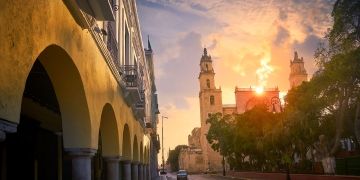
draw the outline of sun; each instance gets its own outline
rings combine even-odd
[[[258,87],[257,86],[255,90],[258,95],[260,95],[264,92],[264,88],[261,86]]]

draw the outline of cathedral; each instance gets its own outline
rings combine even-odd
[[[222,161],[223,157],[217,152],[212,149],[206,138],[206,135],[209,129],[209,125],[206,121],[210,114],[214,113],[231,114],[240,114],[252,108],[258,104],[267,104],[269,111],[276,112],[282,112],[282,106],[279,97],[279,91],[278,87],[272,88],[267,88],[263,89],[263,92],[257,92],[255,88],[241,88],[235,87],[235,100],[236,104],[222,104],[222,93],[221,88],[217,88],[215,84],[215,73],[213,68],[212,59],[205,47],[200,62],[200,72],[198,77],[200,86],[199,98],[201,127],[193,128],[191,135],[188,136],[188,147],[181,150],[179,157],[179,165],[180,169],[185,169],[192,173],[201,172],[218,172],[223,170]],[[302,82],[307,81],[307,73],[304,66],[304,62],[303,57],[299,58],[297,52],[294,52],[294,60],[290,60],[290,74],[289,78],[290,88],[291,88],[301,85]]]

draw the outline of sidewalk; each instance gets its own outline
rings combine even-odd
[[[232,177],[235,179],[246,179],[267,180],[279,180],[286,179],[286,174],[284,173],[269,173],[249,172],[227,172],[227,176]],[[306,174],[290,174],[291,180],[341,180],[360,180],[360,176],[353,176],[333,175],[326,175]]]

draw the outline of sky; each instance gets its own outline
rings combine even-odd
[[[137,0],[137,5],[140,24],[145,48],[147,45],[146,38],[149,34],[152,48],[154,52],[155,77],[159,102],[160,113],[158,132],[161,136],[161,115],[169,118],[164,120],[164,146],[165,152],[181,144],[187,144],[187,139],[193,128],[200,126],[199,91],[198,75],[200,70],[199,65],[204,46],[208,49],[208,53],[212,56],[215,73],[215,84],[222,89],[223,104],[235,104],[234,87],[262,86],[270,88],[277,87],[284,93],[289,89],[289,65],[296,49],[300,57],[304,57],[305,65],[310,78],[316,69],[316,65],[313,57],[315,51],[328,29],[332,26],[331,13],[334,0]]]

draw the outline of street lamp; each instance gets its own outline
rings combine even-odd
[[[223,157],[222,161],[223,171],[223,176],[226,176],[225,163],[225,157],[223,154],[222,159]]]
[[[280,98],[277,96],[275,96],[271,98],[272,110],[273,113],[276,113],[277,111],[275,105],[279,105],[280,109],[280,113],[281,113],[283,112],[283,108],[282,107]],[[291,180],[290,175],[289,165],[286,165],[286,178],[287,180]],[[283,118],[281,118],[282,128],[283,132],[284,130],[284,125]]]
[[[164,172],[164,165],[165,167],[164,160],[164,144],[163,129],[163,119],[165,119],[163,118],[168,119],[168,117],[162,116],[162,169],[163,167],[162,171]]]

